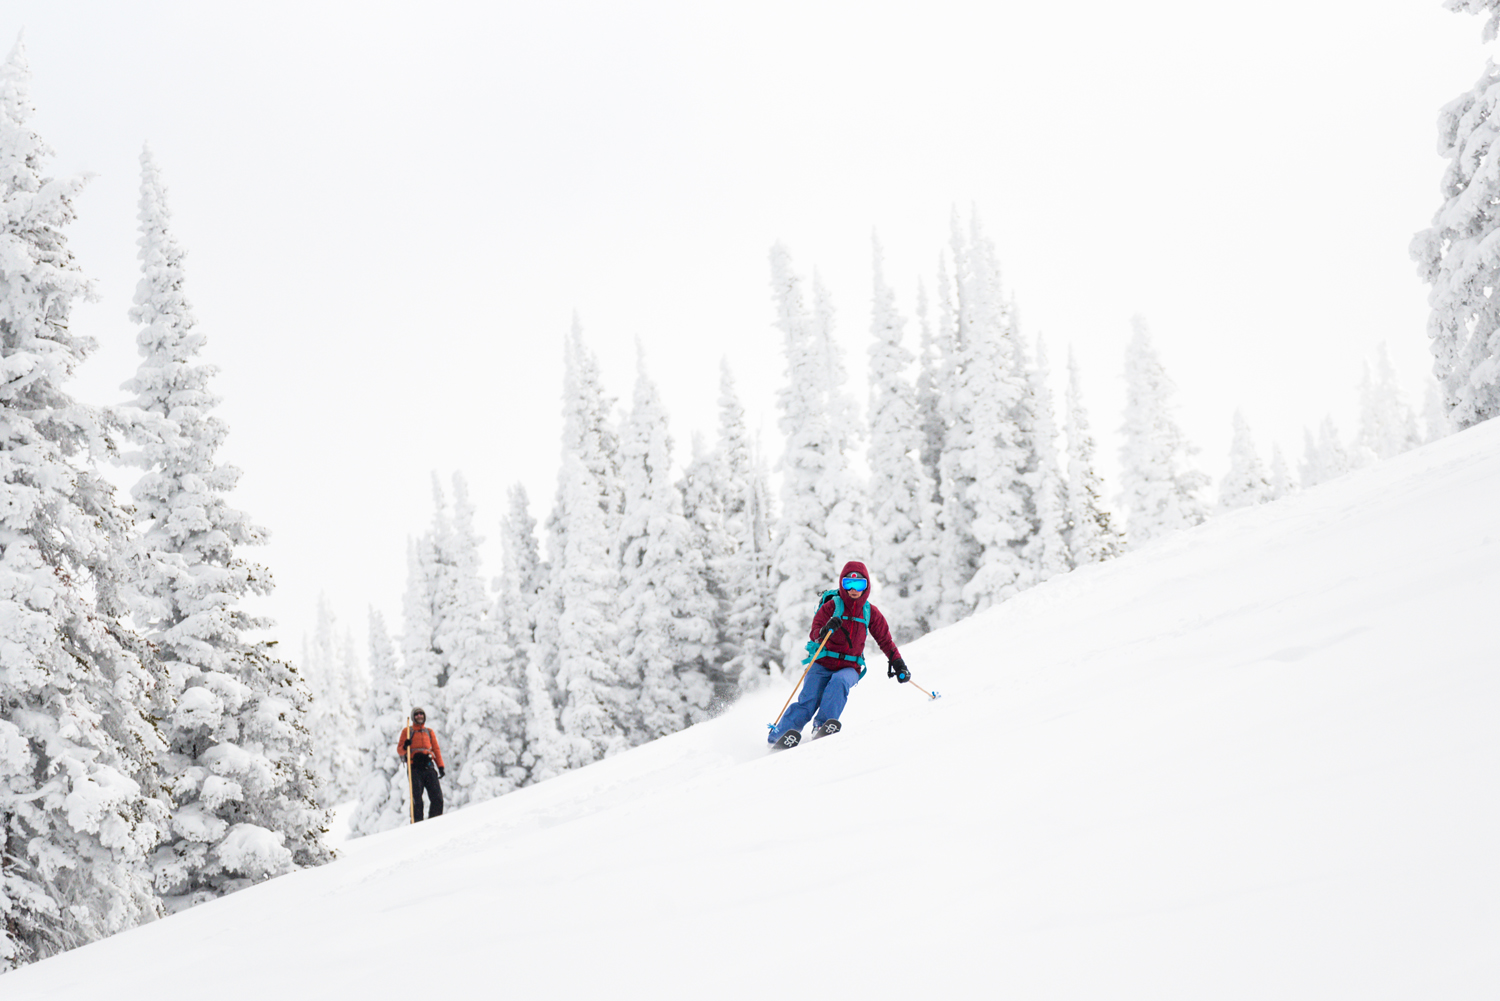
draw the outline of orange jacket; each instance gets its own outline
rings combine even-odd
[[[445,767],[438,741],[434,731],[426,726],[403,728],[398,743],[398,755],[404,760],[407,756],[408,746],[413,754],[424,754],[430,756],[439,767]]]

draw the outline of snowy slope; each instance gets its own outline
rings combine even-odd
[[[1106,565],[1060,579],[905,650],[917,678],[945,695],[934,703],[874,672],[853,694],[842,735],[772,755],[760,743],[787,690],[749,699],[719,719],[575,773],[436,821],[351,844],[345,860],[273,882],[3,977],[5,999],[169,997],[558,997],[775,998],[812,991],[833,997],[1182,998],[1492,998],[1500,995],[1500,522],[1500,420],[1271,506],[1239,512]]]

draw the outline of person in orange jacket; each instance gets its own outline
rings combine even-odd
[[[411,715],[412,725],[403,729],[398,742],[398,755],[405,763],[410,757],[409,768],[411,787],[413,823],[423,820],[423,790],[427,793],[431,806],[429,817],[437,817],[443,813],[443,797],[439,779],[445,776],[445,768],[436,733],[425,725],[426,715],[422,708],[413,708]]]

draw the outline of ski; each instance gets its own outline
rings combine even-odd
[[[793,729],[783,734],[778,740],[771,744],[772,750],[781,749],[786,749],[794,747],[801,741],[801,734],[799,730]]]
[[[815,730],[813,735],[813,739],[830,735],[838,732],[842,729],[841,724],[837,719],[833,719],[826,722]]]

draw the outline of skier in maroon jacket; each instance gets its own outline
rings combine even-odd
[[[853,560],[844,566],[836,596],[831,595],[820,605],[814,617],[807,647],[809,655],[822,651],[806,674],[800,698],[788,708],[767,739],[770,743],[790,747],[800,741],[802,727],[812,718],[820,736],[840,730],[839,718],[852,688],[863,676],[865,639],[872,637],[889,660],[888,675],[905,684],[911,676],[891,636],[887,620],[870,601],[870,579],[865,564]]]

